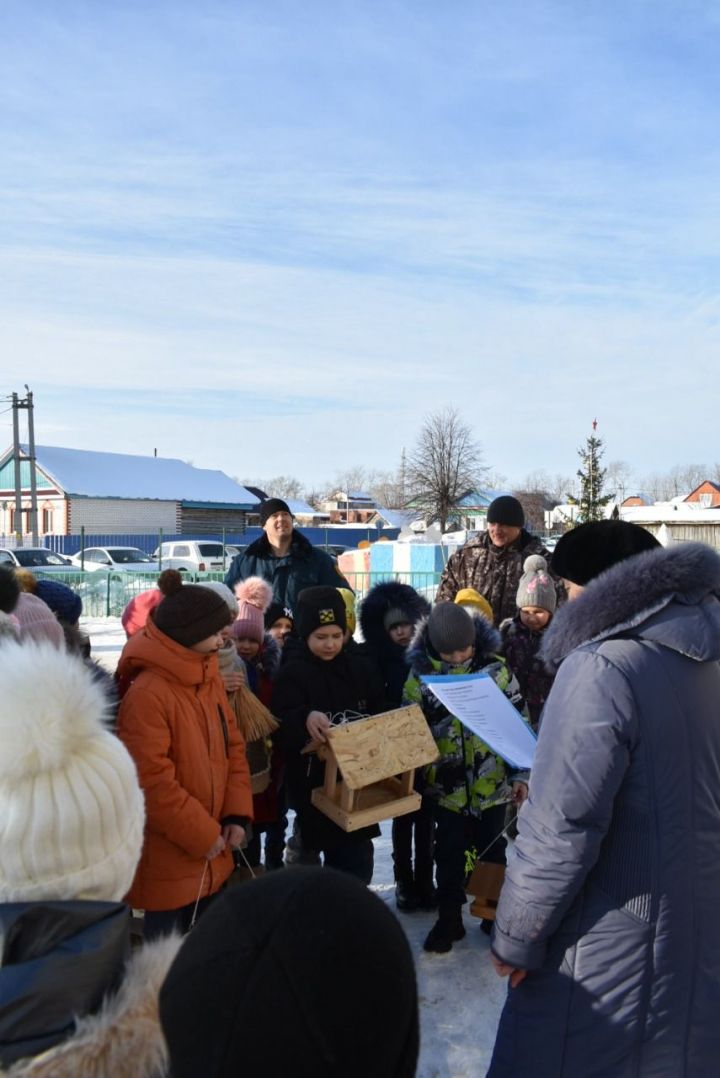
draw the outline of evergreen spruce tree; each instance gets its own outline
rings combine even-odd
[[[593,433],[589,435],[584,446],[577,449],[583,465],[576,473],[580,482],[580,492],[578,497],[569,496],[570,503],[578,506],[580,521],[587,522],[600,520],[604,518],[603,508],[612,500],[612,494],[603,494],[606,471],[600,464],[603,453],[603,442],[595,433],[597,421],[593,421]]]

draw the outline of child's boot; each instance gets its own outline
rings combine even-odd
[[[426,951],[437,953],[446,953],[450,951],[454,942],[463,938],[466,933],[462,917],[462,905],[458,904],[440,903],[438,919],[426,938],[423,946]]]

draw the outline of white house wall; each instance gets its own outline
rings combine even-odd
[[[83,526],[87,534],[133,534],[154,533],[161,529],[167,534],[175,534],[178,526],[178,503],[174,501],[116,499],[70,498],[69,515],[69,534],[79,534]]]

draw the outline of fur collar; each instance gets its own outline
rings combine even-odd
[[[445,666],[430,643],[428,631],[428,618],[426,617],[418,625],[406,654],[406,660],[415,675],[437,672],[438,667]],[[470,668],[472,673],[482,668],[499,652],[501,644],[500,633],[481,615],[473,614],[472,617],[475,628],[475,651]]]
[[[409,622],[413,625],[430,613],[430,603],[409,585],[393,580],[377,583],[369,590],[360,607],[360,625],[364,641],[377,652],[394,652],[396,648],[384,627],[384,617],[391,609],[398,608],[407,612]]]
[[[168,1055],[159,1020],[158,999],[160,988],[182,943],[181,937],[174,935],[146,944],[133,955],[128,964],[123,981],[117,993],[106,1000],[98,1013],[78,1020],[75,1033],[63,1043],[37,1057],[19,1061],[6,1071],[0,1071],[0,1078],[94,1078],[98,1075],[111,1075],[115,1078],[160,1078],[168,1073]]]
[[[281,658],[281,649],[274,637],[267,630],[264,634],[264,639],[257,657],[257,665],[261,668],[263,672],[270,680],[274,680],[279,669]]]
[[[296,557],[309,558],[313,552],[314,548],[310,541],[297,529],[293,529],[289,555]],[[244,553],[247,556],[253,556],[265,558],[273,556],[272,548],[266,534],[264,533],[259,538],[252,542]]]
[[[720,556],[713,550],[701,543],[687,543],[680,545],[648,551],[620,562],[590,582],[576,600],[565,604],[558,610],[545,634],[541,655],[550,669],[556,669],[572,650],[584,644],[603,640],[637,628],[674,601],[692,607],[713,594],[720,599]]]

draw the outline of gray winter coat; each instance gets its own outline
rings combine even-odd
[[[698,543],[650,551],[622,562],[591,582],[577,600],[560,610],[545,639],[545,658],[559,671],[545,708],[530,787],[497,912],[492,948],[501,961],[530,971],[519,987],[509,990],[487,1078],[706,1078],[720,1069],[720,556]]]

